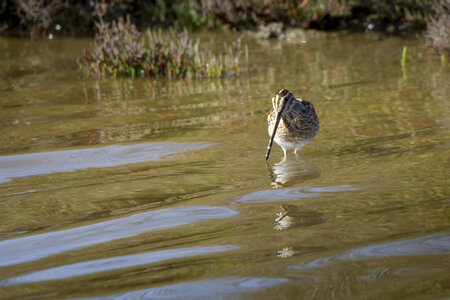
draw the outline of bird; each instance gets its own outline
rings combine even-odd
[[[319,129],[319,121],[313,105],[309,102],[305,100],[295,98],[291,91],[286,89],[282,89],[275,94],[272,99],[272,103],[273,107],[268,115],[268,131],[270,138],[265,158],[266,162],[268,160],[273,142],[274,140],[283,150],[285,159],[287,154],[287,150],[295,149],[295,153],[300,150],[315,137]]]

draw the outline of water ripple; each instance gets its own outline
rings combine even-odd
[[[21,177],[59,172],[70,172],[82,169],[91,168],[109,167],[127,164],[158,160],[170,155],[191,151],[199,150],[210,146],[213,144],[203,142],[191,143],[162,142],[160,143],[148,143],[129,145],[112,145],[103,147],[67,150],[44,152],[15,155],[0,156],[0,183],[8,181],[10,178]]]
[[[287,188],[264,190],[259,191],[248,194],[236,200],[237,202],[246,203],[254,203],[265,202],[278,201],[295,200],[303,198],[307,198],[316,197],[335,192],[355,191],[360,189],[356,186],[344,185],[339,186],[317,187],[305,187]]]
[[[0,286],[5,286],[21,284],[25,283],[64,279],[84,275],[143,265],[179,258],[190,257],[213,253],[229,251],[239,249],[239,247],[231,245],[224,246],[196,247],[175,249],[156,251],[138,254],[101,259],[78,263],[52,268],[0,281]]]
[[[0,267],[18,264],[36,260],[56,254],[84,247],[133,236],[149,231],[178,226],[204,220],[233,217],[239,213],[226,207],[214,206],[191,206],[169,209],[165,209],[136,214],[126,217],[85,226],[63,230],[5,240],[0,242]]]
[[[249,277],[231,277],[224,278],[175,284],[123,293],[101,297],[89,298],[90,299],[178,299],[228,299],[239,296],[240,293],[244,293],[255,292],[262,289],[272,288],[279,285],[289,282],[289,280],[284,278]]]
[[[432,255],[439,255],[450,254],[450,234],[444,233],[440,234],[430,235],[422,237],[400,241],[380,244],[353,249],[346,252],[341,255],[318,259],[305,264],[294,266],[291,268],[298,269],[312,269],[325,267],[339,262],[356,261],[360,261],[365,259],[378,258],[405,256]]]

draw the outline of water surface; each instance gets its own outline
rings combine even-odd
[[[57,38],[46,42],[0,37],[0,299],[43,298],[113,299],[120,298],[178,299],[264,299],[450,298],[449,163],[450,151],[449,72],[414,39],[366,34],[329,34],[307,33],[299,40],[265,41],[246,35],[252,65],[241,77],[216,80],[119,79],[86,79],[74,63],[89,40]],[[272,95],[283,87],[314,104],[322,126],[316,138],[298,155],[290,154],[285,160],[279,147],[275,144],[267,166],[263,158],[268,140],[266,114],[270,108]],[[202,33],[200,37],[213,46],[235,38],[232,34]],[[400,63],[402,48],[408,45],[408,63],[403,69]]]

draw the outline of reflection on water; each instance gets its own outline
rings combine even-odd
[[[325,222],[325,220],[322,213],[315,211],[303,211],[298,207],[294,205],[281,205],[281,211],[277,213],[275,220],[275,224],[274,229],[279,230],[284,230],[289,228],[293,228],[301,226],[310,226],[319,224]]]
[[[289,279],[279,278],[249,277],[233,277],[229,278],[220,278],[220,279],[181,283],[136,291],[120,294],[111,295],[103,297],[88,298],[91,299],[229,299],[240,296],[243,294],[271,288],[289,282]]]
[[[0,257],[0,267],[18,264],[32,261],[52,255],[84,247],[103,243],[114,240],[134,236],[149,231],[178,226],[209,219],[229,218],[239,213],[226,207],[212,206],[188,206],[184,207],[152,211],[137,214],[126,217],[75,228],[39,234],[0,241],[0,247],[2,254]]]
[[[138,266],[160,262],[173,259],[190,257],[213,253],[235,250],[240,247],[229,245],[224,246],[200,247],[185,248],[157,251],[139,254],[102,259],[67,265],[40,271],[29,274],[0,281],[0,286],[16,285],[25,283],[64,279],[73,277],[114,270]]]
[[[450,234],[436,234],[412,239],[381,244],[359,248],[347,251],[341,255],[331,257],[323,258],[301,265],[294,266],[295,269],[306,269],[327,267],[329,265],[341,262],[356,261],[375,258],[383,258],[399,256],[438,255],[450,255]]]
[[[126,164],[157,160],[170,155],[182,153],[188,151],[199,150],[211,146],[211,144],[205,143],[143,143],[145,144],[125,145],[116,145],[94,148],[90,148],[71,150],[44,152],[27,154],[0,156],[0,183],[14,177],[21,177],[42,174],[47,174],[59,172],[68,172],[88,168],[96,168],[109,167]]]
[[[277,252],[276,256],[279,258],[286,258],[298,255],[302,255],[303,254],[317,252],[323,250],[323,248],[321,247],[312,247],[300,246],[297,246],[293,247],[285,247],[278,251]]]
[[[340,186],[320,187],[307,187],[287,188],[277,189],[263,190],[251,193],[243,196],[236,200],[237,202],[248,203],[268,202],[279,201],[284,201],[305,199],[315,197],[324,196],[328,195],[329,197],[332,193],[341,192],[356,191],[360,188],[353,186],[344,185]]]
[[[299,155],[289,155],[285,158],[284,158],[279,162],[273,165],[273,168],[268,164],[266,164],[269,174],[272,187],[277,188],[291,186],[296,184],[301,183],[309,179],[319,178],[320,172],[315,165],[307,161],[303,156]]]
[[[154,79],[150,78],[146,79],[125,79],[127,78],[113,81],[96,81],[93,86],[88,82],[84,81],[83,88],[84,98],[86,102],[100,102],[104,101],[108,102],[117,101],[124,101],[137,94],[146,98],[154,100],[164,98],[168,98],[185,97],[226,91],[237,86],[242,88],[246,78],[234,78],[230,80],[204,79],[205,80],[187,79],[176,80],[163,78]],[[144,84],[137,85],[136,80]]]
[[[448,289],[444,287],[448,282],[448,259],[450,252],[450,234],[436,234],[405,240],[383,243],[349,250],[344,253],[317,259],[305,264],[300,258],[305,256],[296,257],[292,249],[285,249],[279,252],[278,258],[288,258],[287,262],[297,261],[301,263],[288,265],[285,272],[292,272],[292,276],[303,279],[297,285],[285,288],[292,291],[301,289],[305,298],[332,298],[336,295],[343,299],[360,298],[357,296],[377,296],[383,298],[387,295],[402,294],[401,298],[414,298],[418,295],[431,293],[434,297],[424,297],[428,299],[445,299],[448,294]],[[435,287],[433,291],[428,290],[430,285]]]
[[[434,275],[436,274],[448,272],[448,269],[445,267],[440,268],[436,267],[437,268],[423,267],[404,267],[406,268],[401,268],[394,270],[393,274],[397,276],[413,277],[418,276]]]

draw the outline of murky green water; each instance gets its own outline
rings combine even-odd
[[[449,72],[427,54],[415,39],[366,35],[307,35],[303,42],[246,40],[250,49],[251,67],[248,74],[239,79],[186,81],[180,80],[97,80],[83,78],[74,61],[89,40],[58,39],[37,42],[0,37],[0,299],[41,298],[258,299],[278,299],[445,298],[450,296],[450,222],[449,163],[450,151]],[[319,134],[297,157],[293,153],[283,162],[281,149],[275,145],[267,167],[263,158],[268,140],[266,117],[272,95],[281,88],[287,88],[314,104],[321,122]],[[403,45],[409,46],[408,64],[404,70],[399,63]],[[235,37],[210,34],[204,38],[214,44]]]

